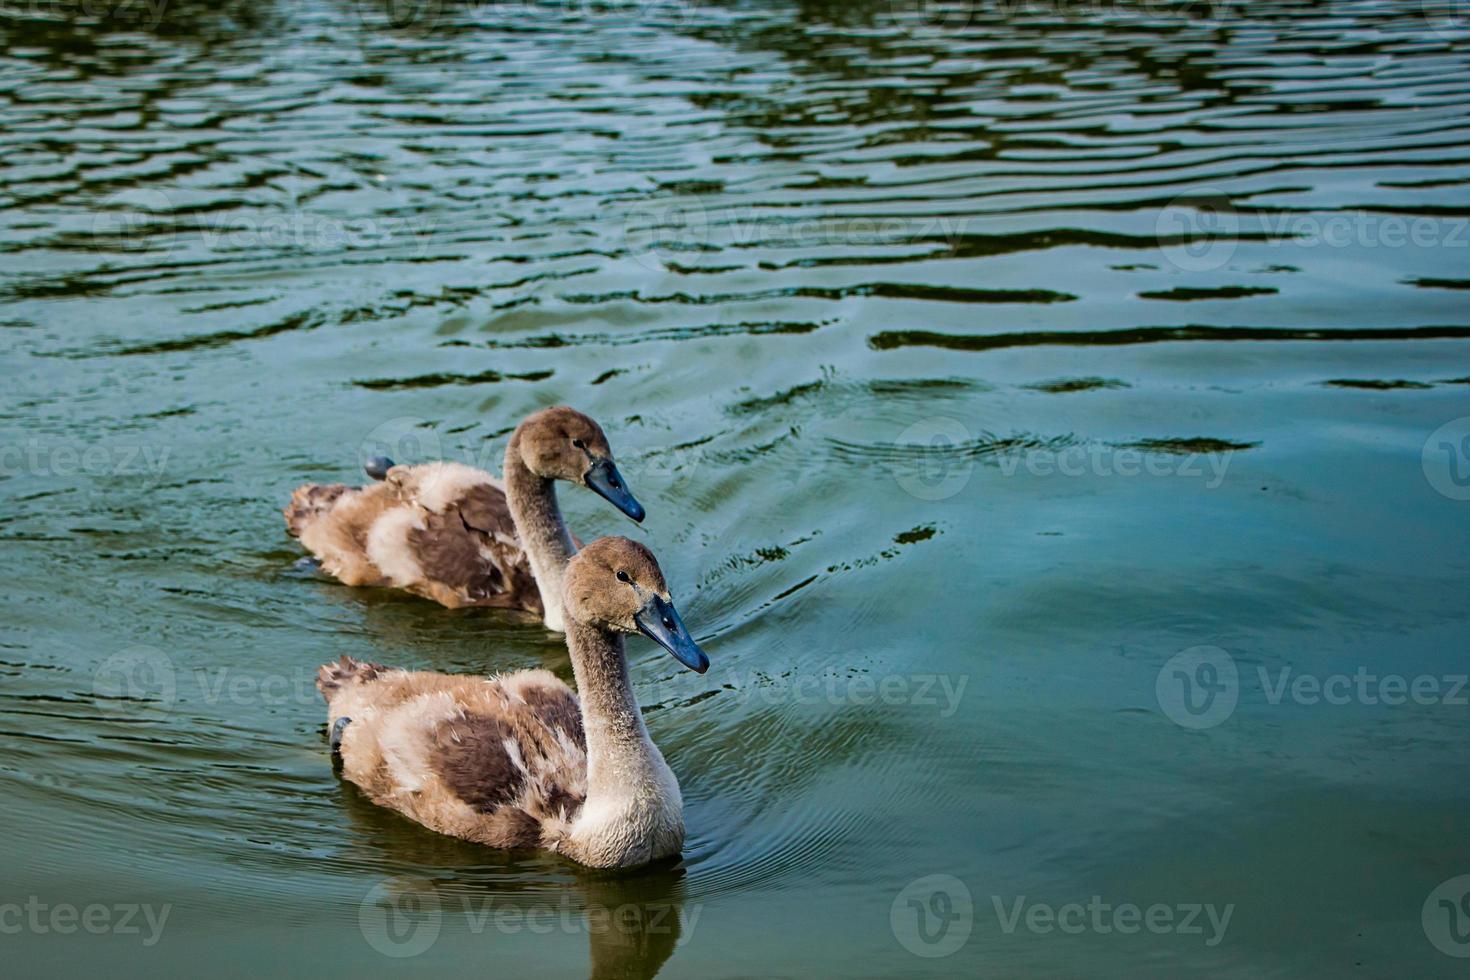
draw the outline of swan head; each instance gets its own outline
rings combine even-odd
[[[625,633],[643,633],[690,669],[703,674],[709,667],[709,659],[693,640],[672,602],[663,574],[653,554],[643,545],[623,537],[604,537],[591,542],[568,562],[564,583],[564,609],[573,620],[590,626]]]
[[[616,467],[606,435],[593,419],[566,406],[554,406],[529,415],[515,430],[510,445],[531,472],[541,478],[563,480],[586,487],[606,499],[635,522],[642,522],[646,511],[632,494]]]

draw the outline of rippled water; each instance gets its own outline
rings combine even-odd
[[[1462,6],[1388,2],[840,4],[242,2],[81,3],[0,3],[0,353],[0,576],[0,949],[17,975],[375,976],[397,968],[447,975],[751,976],[1456,975],[1456,876],[1470,874],[1470,711],[1453,678],[1465,675],[1470,528],[1470,28]],[[532,622],[331,584],[298,569],[278,509],[300,481],[354,479],[365,452],[498,464],[508,430],[536,406],[572,403],[602,420],[650,517],[639,531],[582,492],[562,494],[579,533],[634,533],[653,545],[715,667],[698,678],[639,640],[629,651],[651,730],[682,780],[690,838],[681,865],[610,877],[439,838],[369,804],[330,769],[314,666],[345,653],[408,667],[485,672],[544,665],[570,679],[566,649]],[[1127,907],[1166,906],[1173,926],[1127,930]],[[1437,685],[1395,705],[1385,675]],[[1182,927],[1190,905],[1230,917]]]

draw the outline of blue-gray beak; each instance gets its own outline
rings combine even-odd
[[[603,458],[594,460],[585,477],[586,486],[607,500],[635,522],[641,522],[646,515],[645,510],[627,488],[611,459]]]
[[[636,624],[641,632],[663,647],[685,666],[698,673],[704,673],[709,667],[709,659],[695,642],[684,625],[677,611],[671,603],[655,594],[634,617]]]

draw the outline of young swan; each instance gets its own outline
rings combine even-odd
[[[347,659],[319,668],[317,686],[328,702],[333,745],[342,760],[343,774],[374,800],[438,832],[500,848],[543,848],[595,868],[624,868],[679,854],[685,834],[677,779],[650,738],[632,690],[624,654],[623,633],[643,632],[691,669],[703,673],[710,663],[680,620],[655,557],[641,545],[624,538],[600,538],[572,558],[566,569],[564,594],[568,645],[580,697],[547,670],[529,670],[488,678],[395,670]]]
[[[602,496],[636,522],[646,513],[626,487],[615,466],[607,439],[595,420],[560,405],[531,414],[515,430],[506,451],[504,484],[487,472],[451,461],[399,467],[381,456],[368,461],[368,472],[382,481],[356,490],[341,484],[298,487],[285,511],[288,528],[320,561],[322,569],[347,585],[398,587],[450,607],[487,606],[522,609],[542,616],[547,628],[562,631],[561,587],[564,566],[576,549],[559,510],[554,484],[558,479],[585,486]]]

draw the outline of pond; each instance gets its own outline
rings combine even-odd
[[[0,796],[0,950],[16,976],[602,976],[725,977],[1462,975],[1470,945],[1470,647],[1470,26],[1462,6],[1356,0],[743,3],[40,0],[0,4]],[[438,837],[373,804],[332,772],[315,668],[344,654],[412,669],[488,673],[541,666],[571,680],[565,643],[527,618],[340,586],[301,567],[279,511],[300,482],[359,481],[367,454],[499,466],[509,432],[529,411],[560,402],[598,418],[649,517],[640,528],[580,489],[561,494],[580,537],[625,533],[652,546],[713,668],[699,677],[639,638],[628,653],[649,728],[682,784],[689,834],[682,862],[614,876]]]

